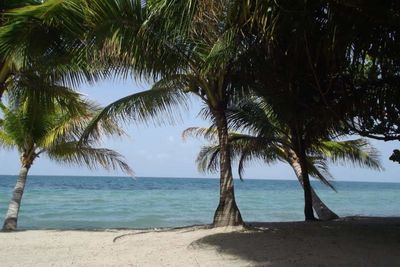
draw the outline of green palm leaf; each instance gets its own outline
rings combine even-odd
[[[344,141],[337,142],[333,141],[324,141],[317,145],[320,153],[323,153],[327,158],[329,160],[334,163],[345,163],[354,165],[362,167],[366,167],[377,170],[381,170],[383,169],[379,159],[379,152],[365,139],[359,139]]]
[[[61,164],[84,166],[93,169],[100,167],[113,170],[120,169],[131,176],[134,176],[134,172],[124,160],[121,154],[109,149],[101,148],[95,148],[90,146],[84,145],[78,142],[66,142],[54,146],[46,151],[46,155],[52,160]]]
[[[167,90],[162,90],[156,87],[154,89],[134,94],[115,101],[107,106],[91,121],[82,137],[83,140],[87,139],[98,124],[105,120],[114,121],[124,121],[122,122],[132,121],[138,123],[148,123],[150,119],[159,124],[173,123],[176,119],[178,114],[177,108],[186,108],[188,99],[186,94],[179,90],[175,90],[171,89]]]

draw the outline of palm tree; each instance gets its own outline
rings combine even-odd
[[[108,135],[118,133],[124,133],[111,122],[106,122],[99,126],[85,142],[80,142],[79,139],[89,121],[98,113],[99,107],[81,99],[80,95],[71,90],[58,85],[47,85],[47,90],[57,92],[49,96],[51,100],[44,98],[39,87],[35,94],[33,88],[24,88],[25,81],[19,79],[12,84],[15,88],[8,93],[8,105],[0,104],[2,115],[0,126],[0,145],[4,148],[13,148],[18,150],[20,154],[21,169],[17,180],[4,222],[3,230],[9,231],[16,230],[19,211],[28,173],[32,165],[40,156],[45,155],[57,163],[86,166],[90,168],[101,167],[108,169],[114,169],[119,168],[130,175],[134,174],[120,154],[112,150],[95,147],[99,142],[99,138],[104,134]],[[30,86],[34,85],[35,81],[31,80]]]
[[[288,129],[281,124],[266,103],[260,99],[256,100],[243,100],[237,105],[230,108],[228,118],[231,128],[242,132],[229,132],[232,156],[238,161],[238,172],[241,179],[247,162],[257,159],[263,160],[267,165],[279,161],[288,163],[292,168],[302,187],[304,187],[303,170],[294,148],[296,145]],[[369,144],[365,139],[346,141],[322,140],[314,144],[307,155],[307,165],[310,175],[335,190],[329,179],[332,177],[328,169],[328,162],[348,162],[354,165],[378,170],[382,169],[376,149]],[[216,133],[215,128],[194,128],[187,129],[183,134],[184,137],[190,136],[203,137],[214,143],[203,147],[197,158],[198,167],[200,171],[216,171],[218,166],[219,145],[215,143]],[[329,220],[338,218],[338,216],[325,205],[311,186],[313,208],[320,220]]]
[[[347,36],[347,31],[342,28],[337,19],[342,16],[340,4],[323,1],[255,1],[249,1],[252,8],[244,8],[244,16],[255,28],[245,33],[257,40],[252,47],[252,55],[247,64],[247,80],[257,93],[267,99],[269,104],[280,121],[285,123],[295,146],[293,148],[298,157],[302,170],[304,189],[304,212],[306,221],[315,220],[312,204],[312,196],[307,159],[307,155],[311,152],[313,144],[321,140],[329,140],[335,130],[340,134],[345,131],[340,129],[346,119],[346,105],[343,100],[348,93],[346,85],[348,76],[346,72],[346,56],[348,52],[349,44],[345,38],[337,38]],[[341,111],[338,114],[332,111]]]
[[[108,105],[92,125],[104,118],[112,118],[129,117],[137,119],[152,117],[162,111],[168,111],[170,107],[184,100],[183,96],[188,93],[199,97],[207,107],[207,111],[216,126],[219,145],[221,149],[220,158],[220,197],[218,206],[214,215],[213,226],[243,225],[243,221],[235,200],[233,178],[232,173],[227,120],[225,112],[228,105],[242,93],[242,87],[234,85],[233,79],[238,70],[236,64],[244,56],[245,48],[237,44],[238,33],[235,28],[230,27],[229,20],[229,4],[225,1],[177,1],[165,6],[161,5],[156,8],[157,12],[151,14],[142,31],[146,31],[151,37],[155,36],[161,39],[157,46],[167,58],[163,57],[157,64],[166,65],[168,69],[160,71],[160,78],[149,91],[132,95]],[[168,59],[172,54],[175,58],[170,65]],[[183,21],[180,13],[187,14]],[[154,20],[159,30],[154,30]],[[166,36],[165,31],[174,33]],[[182,29],[188,31],[182,33]]]

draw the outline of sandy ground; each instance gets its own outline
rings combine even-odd
[[[191,227],[166,231],[154,230],[143,231],[137,230],[79,231],[44,230],[36,231],[22,231],[11,233],[0,233],[0,266],[386,266],[400,266],[400,218],[348,218],[339,221],[323,223],[319,222],[307,223],[301,222],[279,223],[252,223],[248,229],[229,228],[207,229],[203,227]]]

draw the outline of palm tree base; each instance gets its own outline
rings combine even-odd
[[[220,203],[216,211],[214,216],[213,227],[239,226],[244,226],[244,223],[242,219],[241,214],[234,200],[230,200],[232,201],[228,201],[228,203],[224,202]]]
[[[7,218],[4,223],[3,226],[2,230],[5,231],[15,231],[17,228],[17,222],[16,218]]]
[[[317,218],[313,217],[311,218],[305,218],[305,221],[307,222],[311,222],[322,221]]]

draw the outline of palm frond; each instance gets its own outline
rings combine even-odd
[[[207,73],[213,70],[225,70],[227,65],[234,60],[237,55],[238,46],[237,41],[238,28],[232,27],[224,32],[213,44],[207,56],[204,61],[205,67],[202,73]]]
[[[119,168],[121,170],[130,176],[134,176],[134,172],[124,160],[122,155],[112,150],[103,148],[95,148],[90,146],[84,145],[78,142],[67,142],[54,146],[46,151],[46,155],[51,159],[61,164],[67,164],[72,165],[85,166],[94,169],[100,167],[110,170],[115,170]]]
[[[0,147],[4,149],[11,149],[15,147],[15,142],[13,138],[4,131],[2,130],[0,130]]]
[[[344,163],[350,164],[355,166],[366,167],[377,170],[382,170],[383,168],[380,162],[379,157],[379,153],[366,139],[358,139],[346,141],[324,141],[318,144],[318,148],[323,154],[329,160],[334,163]]]
[[[94,104],[87,101],[83,101],[81,98],[82,95],[74,90],[56,83],[48,79],[48,76],[43,73],[40,74],[36,72],[28,71],[19,72],[9,79],[6,84],[8,101],[9,100],[11,105],[17,105],[22,102],[29,100],[31,112],[41,112],[40,110],[52,111],[57,106],[62,106],[70,112],[72,113],[79,114],[89,106]]]
[[[41,139],[38,142],[42,148],[47,148],[60,143],[80,140],[82,135],[91,121],[99,112],[98,106],[94,105],[88,105],[86,110],[84,110],[79,114],[63,113],[59,114],[53,118],[53,125]],[[102,137],[107,136],[122,136],[127,134],[114,122],[110,120],[104,120],[99,123],[96,126],[91,132],[90,136],[82,143],[93,144],[100,143]]]
[[[147,124],[151,120],[157,124],[162,124],[173,123],[176,119],[179,112],[177,108],[187,108],[187,103],[188,99],[186,94],[179,90],[148,90],[125,97],[110,104],[103,109],[90,123],[82,136],[82,140],[87,139],[100,122],[106,120],[127,122],[128,121],[132,121],[136,123],[142,123]]]
[[[245,138],[237,139],[232,142],[232,152],[238,159],[238,173],[241,180],[243,179],[245,167],[248,163],[257,160],[261,160],[267,164],[272,164],[278,161],[284,161],[284,155],[280,147],[266,142],[261,138],[251,137],[249,136]]]
[[[265,163],[270,164],[278,160],[283,160],[284,156],[281,150],[278,146],[273,146],[265,141],[264,139],[244,134],[233,132],[229,132],[229,138],[232,160],[238,162],[238,173],[241,180],[243,177],[245,165],[254,160],[263,160]],[[197,157],[196,161],[199,171],[204,172],[216,172],[219,167],[219,160],[220,152],[219,145],[215,143],[218,141],[216,129],[212,127],[208,128],[194,127],[185,130],[183,134],[186,138],[190,136],[198,138],[201,137],[213,142],[214,144],[203,146]]]
[[[185,129],[182,133],[182,138],[185,140],[192,137],[193,138],[203,138],[210,142],[217,142],[218,140],[218,132],[216,128],[214,127],[207,128],[199,127],[192,127]]]
[[[317,179],[325,185],[329,187],[336,192],[337,192],[336,188],[334,186],[331,182],[333,178],[333,177],[329,171],[329,167],[328,166],[327,161],[325,158],[313,157],[308,156],[307,158],[309,174],[313,177]]]
[[[55,145],[65,142],[75,141],[79,139],[86,126],[90,121],[93,115],[88,112],[88,113],[80,115],[71,116],[71,114],[59,114],[59,116],[54,116],[53,121],[53,125],[46,133],[38,142],[38,145],[43,148],[50,148]]]
[[[200,151],[196,159],[197,167],[200,172],[204,173],[211,172],[209,173],[214,173],[218,171],[219,169],[219,154],[220,150],[218,145],[209,145],[207,146],[203,146]]]
[[[27,132],[24,118],[23,114],[18,110],[12,109],[6,106],[0,101],[0,108],[3,114],[1,126],[2,131],[4,131],[4,136],[8,141],[6,143],[11,144],[10,140],[7,139],[12,139],[12,143],[14,143],[17,149],[21,149],[26,142],[26,139],[30,139],[30,135]]]
[[[258,135],[269,136],[270,138],[277,134],[281,132],[281,128],[274,114],[270,108],[265,102],[258,99],[251,98],[247,99],[245,98],[237,104],[231,107],[229,107],[227,119],[231,128],[237,130],[249,130],[254,133]]]

